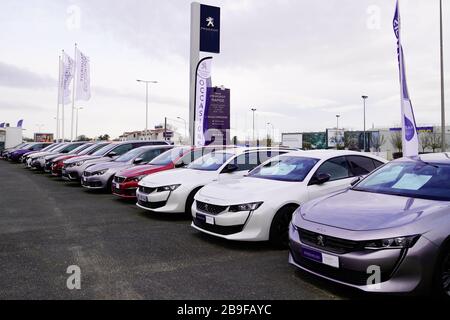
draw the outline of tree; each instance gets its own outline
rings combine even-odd
[[[428,148],[431,147],[430,144],[430,133],[420,133],[419,135],[420,147],[422,148],[422,152],[425,153]]]
[[[401,131],[397,131],[393,133],[392,133],[390,138],[392,146],[398,151],[396,152],[402,152],[403,147],[402,145],[403,141],[402,140],[402,133]]]
[[[100,135],[98,138],[98,140],[103,141],[108,141],[110,140],[110,136],[107,134],[103,134],[105,135]]]
[[[86,135],[81,135],[77,137],[77,141],[91,141],[92,139],[87,137]]]
[[[442,142],[441,135],[437,133],[430,133],[429,136],[430,141],[429,145],[433,152],[434,153],[435,153],[437,149],[442,149]]]
[[[348,149],[349,150],[359,150],[359,148],[358,137],[354,134],[351,132],[345,132],[344,135],[344,148]]]
[[[380,152],[381,150],[381,148],[386,142],[385,136],[381,135],[382,134],[378,134],[376,135],[372,135],[371,142],[372,146],[373,146],[376,152]]]

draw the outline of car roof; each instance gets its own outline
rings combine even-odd
[[[446,152],[447,153],[439,153],[423,154],[419,156],[420,159],[427,162],[450,164],[450,153]],[[405,157],[406,158],[401,158],[394,161],[403,161],[407,160],[414,161],[414,159],[407,158]]]
[[[318,150],[298,151],[294,151],[289,153],[290,156],[307,157],[315,158],[320,160],[327,159],[335,157],[344,156],[364,156],[372,158],[383,162],[387,162],[387,160],[373,154],[347,150],[333,150],[327,149],[329,150]]]

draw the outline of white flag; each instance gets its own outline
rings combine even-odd
[[[89,57],[83,54],[80,50],[76,49],[76,65],[77,63],[76,70],[76,100],[83,100],[87,101],[91,98],[90,79],[90,62]]]
[[[401,42],[401,22],[398,1],[397,1],[393,24],[394,32],[397,39],[397,48],[399,67],[399,73],[401,92],[401,103],[403,147],[403,156],[408,157],[414,157],[418,156],[419,150],[419,146],[416,122],[407,84],[403,49]]]
[[[68,55],[64,52],[63,51],[62,60],[62,80],[60,84],[61,86],[60,90],[61,89],[63,100],[63,104],[67,104],[71,102],[71,93],[70,86],[72,79],[73,81],[74,73],[74,66],[75,68],[74,60]]]
[[[211,66],[212,58],[208,57],[201,60],[197,66],[196,81],[196,88],[195,111],[195,121],[194,144],[197,146],[205,146],[204,126],[205,110],[205,106],[207,98],[207,88],[211,86]]]

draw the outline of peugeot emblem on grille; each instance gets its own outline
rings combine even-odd
[[[321,235],[320,234],[317,238],[317,244],[320,246],[324,247],[325,245],[324,241],[324,237]]]
[[[209,208],[209,205],[205,203],[204,208],[207,212]]]

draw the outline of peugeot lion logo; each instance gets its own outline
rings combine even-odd
[[[207,18],[206,19],[207,24],[208,22],[207,27],[214,27],[214,19],[213,17],[209,17]]]
[[[317,243],[318,245],[323,247],[325,246],[324,239],[322,235],[319,235],[317,238]]]

